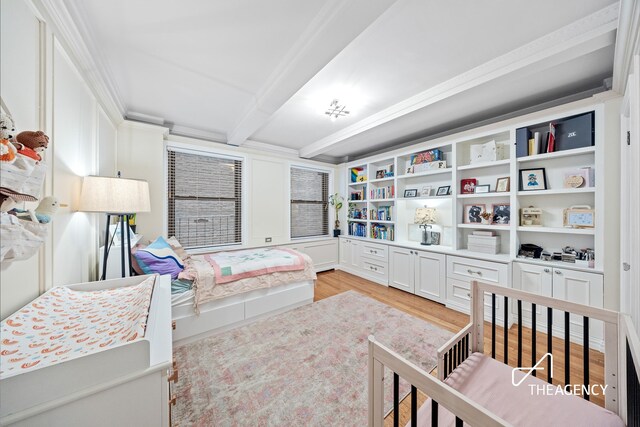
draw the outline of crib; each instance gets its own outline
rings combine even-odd
[[[572,417],[570,425],[588,418],[590,425],[640,425],[640,387],[637,368],[640,364],[640,342],[629,317],[613,311],[595,308],[516,290],[473,281],[471,285],[471,322],[438,350],[437,378],[408,361],[375,340],[373,336],[369,337],[369,426],[381,427],[384,423],[384,378],[385,367],[392,371],[394,401],[393,424],[399,426],[399,382],[401,378],[411,384],[410,400],[411,426],[440,426],[447,425],[498,426],[528,424],[522,422],[521,416],[527,416],[529,420],[546,420],[558,414]],[[590,385],[589,329],[595,322],[602,322],[605,334],[604,382],[607,386],[604,409],[589,401],[589,394],[530,397],[523,403],[521,384],[539,387],[552,381],[551,361],[542,360],[553,358],[553,314],[564,322],[564,374],[563,391],[570,382],[570,319],[579,315],[582,319],[583,334],[582,353],[582,384],[573,385],[582,390]],[[523,350],[522,311],[529,304],[533,313],[539,312],[538,308],[546,308],[547,322],[547,343],[536,343],[538,323],[532,318],[530,343],[532,354],[530,360],[524,360]],[[517,336],[515,348],[517,355],[517,366],[529,368],[515,372],[507,363],[510,347],[508,321],[509,317],[508,307],[514,307]],[[503,361],[496,360],[496,302],[497,298],[503,298],[505,310],[503,330]],[[490,298],[492,310],[491,322],[484,322],[484,298]],[[417,399],[418,389],[429,397],[418,410]],[[485,325],[490,327],[491,343],[485,348]],[[482,393],[482,384],[492,380],[491,391]],[[535,360],[537,345],[546,355],[542,359]],[[511,381],[495,381],[496,377],[502,378],[511,374]],[[507,409],[516,407],[518,415]],[[553,418],[554,424],[561,420]]]

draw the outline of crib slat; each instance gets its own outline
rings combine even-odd
[[[460,418],[456,416],[456,427],[463,427],[463,420]]]
[[[552,354],[552,332],[553,314],[553,310],[551,307],[547,307],[547,353]],[[552,383],[552,378],[551,373],[552,369],[551,362],[552,364],[551,358],[548,358],[547,375],[547,379],[548,383]]]
[[[565,311],[564,319],[565,329],[564,334],[565,342],[564,346],[565,354],[565,385],[570,384],[570,312]]]
[[[437,427],[438,425],[438,412],[439,406],[437,402],[433,400],[432,401],[431,422],[431,426],[433,427]]]
[[[517,300],[518,323],[518,352],[517,357],[518,365],[516,366],[522,366],[522,302],[521,300]]]
[[[417,427],[417,389],[416,387],[412,385],[411,388],[411,426],[413,427]]]
[[[536,312],[537,308],[535,303],[532,303],[532,340],[531,344],[532,348],[532,359],[531,366],[534,366],[537,360],[536,343],[537,333],[536,316]],[[536,376],[536,370],[532,370],[532,376]]]
[[[583,318],[583,361],[584,383],[585,387],[589,387],[589,317],[585,316]],[[584,399],[589,400],[590,397],[588,393],[583,393]]]
[[[508,297],[504,295],[504,363],[508,365],[508,331]]]
[[[462,340],[457,344],[458,350],[458,366],[464,360],[463,357],[463,340]]]
[[[444,363],[443,365],[444,369],[443,378],[447,378],[450,372],[449,373],[448,366],[448,353],[444,353]]]
[[[393,377],[393,397],[394,401],[393,402],[393,414],[394,412],[393,423],[394,427],[399,427],[399,421],[400,417],[399,410],[399,375],[394,372]]]
[[[452,352],[451,348],[448,352],[449,356],[448,371],[449,375],[452,372],[453,368]]]
[[[496,331],[496,297],[495,293],[492,293],[492,307],[491,305],[492,313],[492,322],[491,331],[492,335],[491,344],[492,351],[491,355],[495,360],[495,353]]]

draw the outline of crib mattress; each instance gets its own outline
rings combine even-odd
[[[16,375],[101,351],[129,342],[144,338],[155,276],[150,276],[138,285],[95,291],[78,291],[63,287],[57,287],[50,290],[0,323],[0,332],[2,336],[0,347],[0,380]]]
[[[614,413],[589,402],[578,396],[566,395],[552,395],[532,394],[530,385],[547,386],[546,382],[530,375],[518,386],[512,385],[512,368],[481,353],[474,353],[457,367],[444,382],[514,426],[541,426],[564,425],[614,427],[623,427],[625,423]],[[418,426],[431,426],[431,399],[428,399],[418,411]],[[455,426],[455,416],[440,405],[438,411],[439,426]],[[522,372],[516,372],[516,383],[526,375]]]

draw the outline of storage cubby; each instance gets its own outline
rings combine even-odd
[[[506,129],[499,132],[456,143],[456,165],[459,170],[489,167],[493,168],[498,165],[509,165],[511,148],[511,138],[509,129]],[[492,159],[490,147],[495,145],[495,158]],[[479,152],[483,155],[478,156]]]

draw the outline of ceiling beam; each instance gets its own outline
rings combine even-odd
[[[314,142],[300,150],[300,157],[311,158],[326,153],[338,144],[347,139],[450,97],[479,86],[496,79],[536,65],[540,65],[549,60],[557,61],[563,57],[568,61],[573,58],[578,50],[582,53],[598,50],[605,45],[614,43],[615,39],[612,35],[617,26],[619,4],[615,3],[594,13],[520,47],[402,101],[394,105]]]
[[[321,10],[264,84],[233,129],[228,135],[227,142],[232,145],[240,145],[265,124],[275,112],[340,52],[385,12],[397,0],[355,0],[351,1],[328,0]]]

